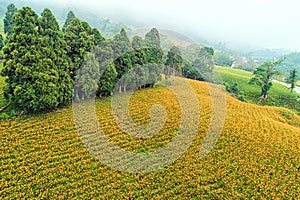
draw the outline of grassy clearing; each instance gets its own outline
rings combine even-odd
[[[117,171],[106,166],[92,157],[78,137],[74,124],[71,107],[45,115],[0,121],[0,195],[1,199],[32,198],[68,198],[129,199],[174,199],[206,198],[211,199],[247,199],[278,198],[299,199],[300,181],[299,171],[300,163],[299,155],[300,131],[300,117],[287,109],[271,107],[265,107],[241,102],[227,95],[227,114],[223,132],[214,149],[206,158],[200,159],[198,155],[204,137],[208,129],[211,118],[211,100],[206,83],[190,81],[199,102],[201,117],[196,138],[190,147],[182,157],[169,166],[160,170],[144,174],[133,174]],[[114,121],[110,107],[110,99],[96,100],[96,107],[97,115],[101,126],[110,140],[124,149],[136,152],[154,151],[167,143],[175,136],[180,124],[180,107],[174,95],[164,87],[160,87],[138,91],[131,97],[130,111],[132,118],[137,124],[145,126],[149,123],[149,106],[155,104],[162,105],[165,109],[168,117],[162,130],[154,138],[138,139],[130,136],[121,131]]]
[[[296,92],[291,93],[289,89],[282,85],[277,83],[273,83],[273,85],[269,92],[269,100],[261,102],[260,99],[261,90],[259,86],[253,85],[248,84],[248,83],[252,76],[252,73],[246,71],[224,67],[217,67],[217,69],[221,75],[222,79],[226,82],[230,82],[234,81],[238,83],[240,90],[245,91],[245,97],[247,102],[258,103],[264,105],[276,106],[289,108],[294,110],[300,112],[299,102],[297,101],[299,96]]]

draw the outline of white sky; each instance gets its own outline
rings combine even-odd
[[[155,26],[178,31],[183,34],[188,33],[191,35],[201,35],[204,39],[216,41],[223,41],[230,45],[242,45],[272,48],[286,48],[294,50],[300,50],[300,1],[296,0],[204,0],[122,0],[50,0],[52,1],[71,5],[79,9],[81,8],[89,9],[99,16],[123,22],[130,21],[149,26]]]

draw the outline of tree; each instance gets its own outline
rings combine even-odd
[[[286,82],[289,84],[291,84],[290,88],[291,92],[292,92],[295,87],[298,80],[298,73],[296,69],[294,69],[290,71],[290,75],[287,77]]]
[[[145,36],[145,45],[146,49],[145,51],[146,55],[146,59],[147,63],[162,64],[163,64],[163,50],[161,49],[161,45],[160,36],[158,31],[156,28],[152,28]]]
[[[193,63],[194,66],[198,68],[204,81],[211,81],[212,79],[212,75],[214,67],[214,63],[213,59],[214,53],[214,49],[210,47],[205,47],[200,49],[198,56]]]
[[[93,28],[92,31],[92,33],[94,37],[94,45],[97,46],[98,45],[106,39],[101,35],[101,34],[97,28]]]
[[[58,81],[57,71],[52,68],[52,60],[45,55],[41,55],[45,53],[52,54],[51,50],[44,49],[41,45],[43,43],[43,39],[39,33],[39,20],[37,15],[30,7],[24,7],[14,15],[14,31],[8,40],[8,42],[4,49],[5,60],[2,75],[7,76],[6,80],[7,84],[4,91],[5,96],[15,108],[30,112],[32,111],[36,112],[44,110],[52,109],[58,106],[59,102],[57,100],[58,93],[56,85]]]
[[[166,79],[167,81],[171,74],[172,72],[172,78],[173,84],[175,81],[175,71],[181,73],[183,60],[182,57],[181,52],[178,47],[174,46],[169,50],[169,51],[167,55],[167,59],[165,64],[168,66],[165,70]]]
[[[65,40],[68,46],[68,56],[70,57],[71,61],[71,76],[74,81],[78,71],[82,64],[86,56],[89,52],[91,52],[95,45],[95,40],[93,35],[92,34],[92,30],[87,23],[82,23],[79,19],[75,18],[72,22],[65,30]]]
[[[15,23],[13,17],[17,11],[17,9],[13,3],[12,3],[8,5],[6,15],[5,13],[4,24],[4,31],[7,36],[7,37],[11,35],[13,32],[13,28]]]
[[[40,21],[40,26],[39,31],[42,38],[41,47],[42,45],[41,54],[45,60],[51,60],[50,65],[48,70],[52,70],[57,77],[57,82],[55,83],[57,90],[57,99],[59,106],[67,103],[71,100],[73,93],[73,81],[70,75],[71,68],[70,67],[70,59],[67,55],[67,45],[64,39],[63,33],[61,32],[57,21],[49,9],[45,9],[41,15],[42,17]]]
[[[88,99],[95,96],[98,85],[98,83],[100,72],[99,74],[100,67],[99,69],[99,64],[95,56],[95,54],[91,53],[90,53],[84,61],[83,67],[81,68],[80,68],[79,72],[76,76],[76,80],[75,91],[76,98],[81,100]]]
[[[72,11],[69,11],[68,15],[67,13],[67,16],[66,20],[62,29],[63,32],[65,32],[66,28],[72,23],[73,19],[77,18],[76,17],[75,15]]]
[[[276,62],[266,62],[261,65],[258,67],[256,69],[253,73],[254,77],[250,80],[249,84],[255,84],[261,87],[261,98],[266,99],[268,98],[268,92],[272,86],[272,79],[274,75],[276,75],[280,74],[280,72],[276,70],[276,66],[280,65],[283,61],[284,60],[280,60]]]
[[[133,57],[132,62],[134,66],[140,66],[146,63],[146,58],[145,47],[143,39],[139,36],[134,36],[131,43],[133,51]]]
[[[182,71],[184,77],[196,80],[201,80],[203,79],[201,75],[200,70],[196,67],[193,66],[190,62],[186,61],[184,61],[184,63]]]
[[[225,52],[216,52],[214,55],[214,61],[216,65],[223,66],[227,66],[231,67],[233,63],[233,59],[231,58],[230,54],[229,54]]]
[[[114,56],[116,58],[114,61],[115,68],[117,72],[117,79],[122,81],[118,83],[119,88],[119,92],[121,92],[123,87],[123,91],[126,92],[126,86],[127,86],[126,82],[121,82],[126,80],[124,79],[126,78],[121,79],[123,75],[124,75],[128,72],[133,68],[133,53],[131,45],[130,40],[127,35],[126,30],[122,29],[119,34],[117,34],[114,38],[113,42]]]
[[[100,69],[99,73],[102,76],[97,78],[99,79],[97,93],[96,95],[101,97],[110,96],[112,93],[116,83],[117,79],[117,75],[118,75],[113,61],[114,55],[112,42],[110,41],[104,41],[101,45],[95,48],[95,55],[99,64],[99,69]]]
[[[4,43],[2,34],[0,34],[0,50],[2,50],[4,46]]]
[[[160,36],[158,30],[156,28],[152,28],[147,34],[146,32],[145,38],[145,42],[147,47],[150,48],[160,48],[161,46]]]

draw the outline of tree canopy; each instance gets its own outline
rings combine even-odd
[[[5,13],[5,17],[3,21],[4,21],[4,33],[8,36],[9,36],[13,33],[13,29],[15,22],[14,23],[14,18],[13,18],[14,16],[17,11],[17,9],[13,3],[12,3],[8,5],[6,15]]]
[[[256,68],[256,69],[253,73],[254,76],[251,79],[249,83],[251,84],[255,84],[261,87],[261,98],[266,99],[268,98],[268,93],[270,89],[272,86],[272,78],[276,75],[280,74],[280,72],[276,70],[276,66],[277,66],[282,63],[283,60],[280,60],[276,62],[266,62]]]
[[[66,28],[72,23],[73,19],[77,18],[76,17],[75,14],[71,11],[69,11],[67,15],[67,17],[63,26],[62,31],[65,32]]]
[[[298,73],[296,69],[292,69],[294,70],[291,70],[289,75],[286,80],[287,83],[291,85],[290,88],[291,92],[293,91],[296,86],[296,84],[298,80]]]

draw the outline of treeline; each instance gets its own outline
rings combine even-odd
[[[110,96],[114,92],[125,92],[148,87],[153,87],[154,83],[161,79],[161,74],[165,74],[166,80],[172,83],[177,75],[199,80],[210,80],[213,69],[213,61],[214,49],[206,47],[200,50],[198,57],[194,61],[190,62],[182,58],[180,50],[174,46],[167,52],[162,51],[159,31],[155,28],[151,29],[144,37],[134,36],[131,41],[124,29],[111,39],[105,39],[97,29],[92,27],[87,23],[77,18],[71,10],[68,14],[64,26],[60,29],[57,20],[49,9],[44,9],[40,16],[29,7],[24,7],[18,10],[12,3],[7,8],[6,15],[4,19],[4,27],[6,38],[4,42],[3,53],[5,59],[1,75],[7,77],[4,92],[5,97],[15,109],[30,112],[48,111],[67,104],[74,98],[80,100],[96,96],[101,97]]]

